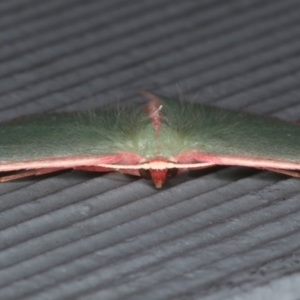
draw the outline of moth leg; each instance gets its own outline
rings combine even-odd
[[[281,169],[271,168],[267,168],[269,169],[264,169],[266,170],[282,174],[294,177],[300,177],[300,171],[298,170],[291,170]]]
[[[122,173],[136,176],[140,176],[139,171],[140,170],[130,169],[123,169],[117,170],[119,169],[110,168],[95,166],[80,166],[78,167],[74,167],[73,169],[77,170],[86,171],[101,172],[105,172],[118,171]]]
[[[193,168],[183,169],[178,168],[170,169],[168,170],[172,170],[177,169],[176,174],[179,174],[187,171],[196,170],[206,169],[211,168],[217,166],[216,164],[211,164],[213,165],[205,165],[207,166]],[[141,176],[140,171],[139,169],[121,169],[123,170],[118,170],[119,172],[124,173],[130,175],[137,176]],[[173,175],[172,177],[174,177]]]
[[[119,170],[119,172],[129,175],[137,176],[141,176],[139,170],[137,169],[121,169],[123,170]]]
[[[73,167],[74,170],[86,171],[99,172],[108,172],[115,171],[115,169],[111,168],[102,167],[96,166],[79,166],[77,167]]]
[[[211,168],[218,166],[217,164],[213,164],[212,162],[212,164],[193,168],[192,167],[187,169],[180,169],[179,167],[178,173],[187,172],[185,171],[199,170]]]
[[[63,170],[63,168],[44,168],[40,169],[37,169],[29,170],[18,172],[14,174],[5,176],[0,176],[0,182],[4,182],[13,180],[17,179],[31,176],[36,175],[41,175],[51,173],[58,171]]]

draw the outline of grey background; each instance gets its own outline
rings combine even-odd
[[[300,299],[300,179],[245,168],[225,167],[206,171],[183,174],[167,183],[163,189],[157,190],[148,181],[116,173],[98,174],[71,171],[37,178],[28,178],[0,184],[0,299],[206,299]],[[8,0],[0,2],[0,121],[32,113],[100,108],[112,103],[127,102],[140,103],[145,101],[136,94],[136,90],[144,89],[175,97],[182,95],[195,101],[233,109],[241,109],[263,115],[270,114],[291,121],[300,120],[300,3],[296,0],[277,1],[257,0],[218,1],[142,0],[51,0]]]

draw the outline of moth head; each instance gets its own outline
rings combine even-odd
[[[172,178],[176,176],[178,172],[178,168],[167,168],[169,167],[163,168],[158,168],[160,169],[152,168],[150,167],[149,169],[141,168],[139,171],[140,176],[146,179],[152,180],[156,188],[161,188],[164,182],[168,179]],[[157,157],[152,159],[151,158],[151,163],[154,163],[153,165],[155,166],[155,162],[166,162],[166,158]]]

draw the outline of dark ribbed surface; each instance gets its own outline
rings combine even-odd
[[[149,182],[116,173],[101,175],[78,172],[68,172],[0,184],[0,299],[55,299],[59,300],[78,299],[149,299],[153,300],[182,299],[286,299],[299,299],[300,291],[300,190],[300,180],[256,170],[232,167],[181,175],[169,182],[163,190],[155,190]],[[271,114],[292,121],[300,120],[300,4],[298,0],[274,1],[261,0],[239,1],[95,0],[13,0],[0,1],[0,120],[7,120],[21,115],[46,111],[57,111],[96,108],[118,101],[141,102],[141,98],[135,94],[135,90],[146,89],[170,96],[186,95],[197,101],[235,109],[242,109],[260,114]]]

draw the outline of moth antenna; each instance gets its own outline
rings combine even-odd
[[[163,106],[161,103],[160,99],[155,95],[146,91],[139,91],[140,94],[146,97],[150,100],[145,106],[146,111],[148,115],[155,130],[155,133],[156,139],[159,139],[160,128],[161,124],[161,115],[160,111],[162,110]]]

